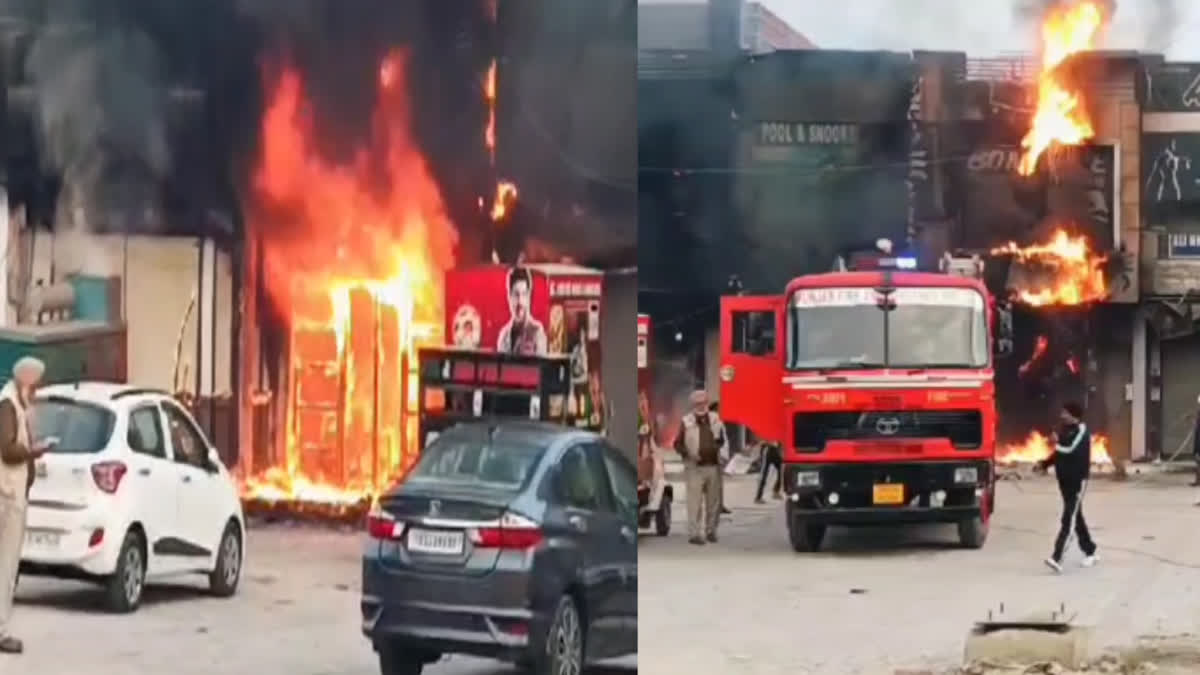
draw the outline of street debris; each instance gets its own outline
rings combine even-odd
[[[1200,642],[1193,636],[1159,637],[1143,638],[1132,648],[1110,652],[1083,664],[1077,669],[1068,668],[1059,663],[1051,661],[1021,664],[982,659],[946,673],[944,675],[1089,675],[1097,673],[1116,675],[1182,675],[1200,672]]]

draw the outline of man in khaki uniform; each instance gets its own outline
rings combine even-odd
[[[699,545],[718,542],[717,530],[722,504],[722,468],[728,459],[728,453],[724,427],[716,413],[709,410],[707,392],[698,389],[691,396],[693,410],[683,416],[681,429],[676,439],[675,448],[683,457],[686,479],[689,543]]]
[[[20,654],[23,650],[23,643],[13,636],[9,630],[21,551],[23,545],[28,494],[34,478],[33,462],[49,448],[48,441],[33,442],[28,415],[28,406],[44,371],[44,363],[32,357],[24,357],[15,364],[12,378],[0,391],[0,654]]]

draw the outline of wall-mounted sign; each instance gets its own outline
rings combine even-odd
[[[575,278],[551,279],[549,285],[551,298],[571,297],[578,298],[599,298],[602,294],[602,283],[597,277],[588,277],[584,278]]]
[[[859,126],[854,124],[792,123],[786,122],[760,122],[758,132],[757,145],[856,145],[859,141]]]
[[[1016,171],[1022,151],[1014,144],[986,144],[977,146],[968,154],[963,169],[965,184],[963,237],[967,248],[990,248],[1009,240],[1025,243],[1037,236],[1035,228],[1053,219],[1085,225],[1090,239],[1103,248],[1112,249],[1118,240],[1116,215],[1117,157],[1113,146],[1093,144],[1052,149],[1039,164],[1038,171],[1032,176],[1020,176]]]
[[[1148,206],[1174,202],[1191,202],[1200,201],[1200,133],[1143,133],[1142,138],[1142,196]]]
[[[427,381],[437,379],[449,384],[468,385],[479,385],[504,388],[538,388],[543,380],[541,366],[534,364],[505,363],[499,360],[478,359],[449,359],[444,362],[440,378],[426,377]]]
[[[1142,85],[1145,91],[1144,112],[1200,112],[1200,63],[1168,63],[1156,68],[1148,68],[1144,70],[1144,81]]]
[[[1015,173],[1018,168],[1022,151],[1016,147],[986,147],[976,149],[967,156],[966,169],[971,172],[988,172]]]
[[[1172,259],[1200,259],[1200,233],[1173,233],[1168,236],[1169,242],[1168,257]]]

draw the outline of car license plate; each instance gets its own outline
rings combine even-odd
[[[904,503],[904,484],[877,484],[873,486],[873,503],[879,505],[895,505]]]
[[[407,540],[409,550],[415,552],[446,555],[453,555],[462,554],[464,547],[464,537],[462,532],[437,531],[409,528]]]
[[[56,532],[30,530],[26,532],[26,544],[37,547],[46,548],[57,548],[60,543],[60,534]]]

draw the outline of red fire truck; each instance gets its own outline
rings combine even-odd
[[[796,552],[819,550],[828,526],[899,523],[954,523],[963,546],[982,548],[994,506],[995,405],[993,375],[993,344],[1008,339],[993,333],[997,324],[992,300],[982,280],[984,264],[977,259],[943,259],[940,273],[916,271],[916,259],[868,256],[847,270],[802,276],[789,283],[781,296],[724,296],[721,301],[721,414],[726,421],[745,425],[761,439],[782,447],[788,533]]]

